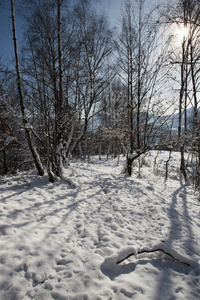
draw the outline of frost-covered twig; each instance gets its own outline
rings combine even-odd
[[[146,253],[150,253],[161,252],[169,256],[175,260],[175,261],[184,265],[189,266],[194,265],[194,261],[180,254],[176,251],[172,249],[171,249],[166,245],[162,243],[155,245],[152,248],[146,247],[139,249],[138,250],[134,249],[134,251],[128,254],[123,258],[122,258],[115,263],[119,264],[127,259],[132,256],[141,254]]]

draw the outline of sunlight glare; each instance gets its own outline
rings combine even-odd
[[[189,34],[189,27],[188,27],[184,25],[180,25],[178,29],[177,30],[177,36],[178,40],[182,42],[185,38],[186,40]]]

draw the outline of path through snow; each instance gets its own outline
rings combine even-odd
[[[142,178],[138,178],[137,173],[130,178],[121,174],[122,164],[117,165],[117,160],[99,161],[94,159],[90,162],[74,162],[65,172],[77,185],[78,189],[70,188],[63,180],[53,184],[48,182],[47,177],[39,178],[32,173],[21,173],[17,175],[2,177],[0,186],[0,299],[4,300],[35,299],[33,300],[64,299],[78,300],[129,299],[200,299],[200,270],[199,266],[200,230],[199,220],[200,212],[200,203],[190,187],[183,184],[175,175],[172,170],[178,159],[178,154],[174,153],[171,165],[171,177],[166,182],[162,174],[162,167],[157,176],[152,174],[153,166],[153,154],[146,157],[147,163],[142,169]],[[116,264],[117,259],[127,255],[131,251],[147,247],[151,248],[161,243],[171,252],[191,262],[191,266],[181,265],[168,256],[162,253],[156,253],[132,256],[119,265]],[[166,159],[164,152],[159,155],[160,163]]]

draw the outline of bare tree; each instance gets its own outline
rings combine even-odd
[[[37,0],[31,1],[26,0],[26,3],[30,9],[26,15],[27,20],[26,41],[23,56],[24,67],[23,71],[26,75],[26,93],[28,100],[32,105],[29,107],[32,123],[36,123],[35,137],[39,148],[47,165],[47,170],[51,181],[54,181],[56,176],[62,176],[62,165],[64,160],[70,153],[74,153],[78,145],[81,153],[81,141],[89,128],[95,117],[102,109],[100,106],[101,98],[105,90],[114,76],[112,71],[109,71],[108,59],[113,51],[112,35],[105,17],[97,15],[91,8],[88,1],[82,1],[73,7],[69,8],[73,11],[68,10],[63,6],[63,15],[61,18],[61,1],[56,1],[49,0],[41,1]]]
[[[176,57],[173,61],[173,65],[180,65],[180,80],[179,103],[179,112],[178,135],[181,157],[181,164],[180,169],[186,181],[187,179],[187,174],[185,158],[185,150],[190,144],[190,148],[195,149],[195,153],[199,153],[199,134],[198,99],[198,95],[200,83],[199,78],[199,62],[200,58],[199,53],[199,47],[200,43],[199,36],[200,28],[199,24],[200,16],[200,6],[198,1],[194,0],[186,0],[182,1],[178,1],[176,7],[169,15],[169,19],[172,24],[178,28],[181,28],[185,33],[181,41],[181,51],[176,50]],[[193,116],[193,132],[188,130],[187,107],[192,105],[194,113]]]
[[[79,37],[77,41],[77,47],[78,53],[77,58],[79,59],[74,66],[75,66],[75,73],[74,88],[76,92],[77,106],[79,113],[79,118],[80,122],[79,127],[79,133],[76,137],[70,149],[71,153],[74,151],[86,132],[88,128],[89,121],[93,119],[101,110],[100,104],[101,97],[104,91],[109,85],[114,75],[109,70],[108,60],[113,50],[112,33],[104,16],[98,16],[95,12],[90,9],[84,1],[80,1],[80,5],[75,8],[76,21],[78,25],[78,31]]]
[[[164,85],[164,78],[162,73],[164,62],[166,58],[166,48],[162,47],[160,42],[161,28],[154,9],[147,13],[145,9],[145,0],[140,0],[136,9],[128,0],[125,4],[124,10],[122,12],[121,22],[122,26],[117,47],[119,59],[119,75],[127,89],[126,98],[127,96],[127,111],[129,128],[130,142],[127,152],[127,170],[131,176],[132,164],[133,160],[137,158],[148,149],[153,139],[151,136],[155,136],[156,128],[156,124],[155,120],[150,122],[152,118],[152,114],[164,113],[159,111],[161,106],[157,104],[160,101],[159,96],[161,85]],[[132,155],[134,150],[138,153]],[[155,118],[160,121],[162,118]],[[161,125],[157,124],[157,128]],[[156,97],[159,100],[155,101]]]
[[[31,128],[27,118],[24,103],[22,88],[22,83],[19,65],[19,60],[18,56],[17,43],[16,30],[15,19],[14,0],[11,0],[12,23],[13,31],[14,50],[15,52],[16,71],[17,75],[17,83],[19,96],[19,100],[21,109],[22,119],[27,140],[28,144],[34,160],[34,162],[40,176],[44,175],[44,170],[37,151],[33,144],[33,142],[31,136]]]

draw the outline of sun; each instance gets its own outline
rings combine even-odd
[[[183,24],[179,24],[177,29],[176,32],[177,39],[179,42],[183,42],[184,40],[188,38],[189,34],[189,27]]]

